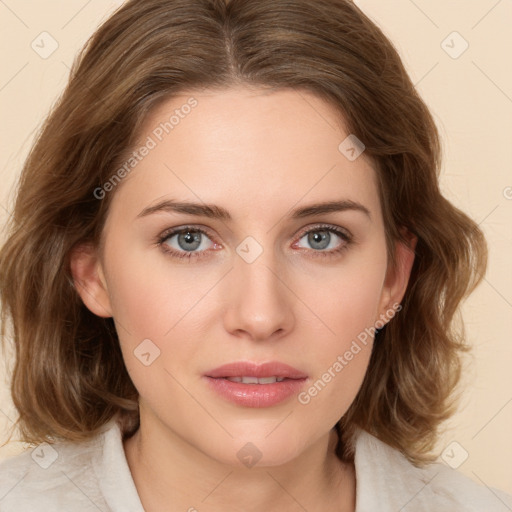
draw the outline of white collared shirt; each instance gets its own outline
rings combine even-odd
[[[0,512],[59,512],[63,511],[84,512],[144,512],[125,456],[120,428],[113,419],[99,435],[89,441],[78,443],[60,442],[52,445],[44,444],[0,463]],[[444,464],[436,463],[421,469],[412,465],[401,453],[364,431],[359,431],[355,447],[356,494],[356,512],[512,512],[512,496],[501,491],[480,485]],[[191,509],[202,510],[198,499],[198,504],[190,503]]]

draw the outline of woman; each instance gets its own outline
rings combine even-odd
[[[460,373],[459,354],[467,348],[451,323],[461,301],[480,282],[486,267],[486,245],[479,227],[441,195],[437,181],[440,162],[439,139],[433,119],[415,90],[389,40],[357,7],[347,1],[133,0],[124,5],[95,33],[75,66],[66,91],[46,123],[24,167],[10,234],[0,256],[4,320],[11,319],[16,356],[11,390],[23,439],[38,446],[2,464],[1,510],[214,510],[332,510],[341,511],[501,510],[511,497],[478,485],[441,464],[430,464],[439,426],[453,411],[452,392]]]

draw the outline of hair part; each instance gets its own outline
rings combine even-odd
[[[125,369],[113,320],[95,316],[84,306],[72,282],[68,259],[73,248],[85,241],[99,246],[113,191],[98,201],[93,192],[110,180],[134,144],[149,112],[174,95],[203,89],[220,90],[236,86],[307,91],[332,105],[346,130],[365,143],[365,156],[371,160],[377,172],[390,264],[394,264],[394,243],[407,241],[404,229],[418,237],[415,260],[400,313],[377,334],[367,374],[355,400],[336,426],[341,438],[336,451],[342,460],[352,458],[351,441],[355,429],[361,427],[402,452],[416,465],[430,460],[439,426],[453,411],[453,390],[460,376],[460,354],[467,349],[463,334],[455,329],[453,319],[462,300],[475,288],[485,273],[487,253],[483,233],[471,219],[442,196],[438,182],[441,161],[439,135],[431,114],[415,89],[393,45],[377,26],[349,0],[258,0],[131,0],[118,9],[93,35],[75,61],[67,87],[41,129],[23,167],[8,239],[0,252],[0,278],[4,335],[9,322],[15,351],[11,391],[19,416],[17,425],[24,441],[31,443],[64,439],[78,441],[95,435],[115,415],[123,421],[128,435],[138,428],[138,394]]]

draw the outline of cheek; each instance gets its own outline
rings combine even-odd
[[[317,334],[311,338],[317,341],[304,347],[304,360],[315,361],[315,374],[310,385],[298,398],[300,403],[311,411],[311,415],[322,414],[327,421],[334,423],[344,414],[354,399],[361,385],[366,373],[372,349],[376,322],[379,318],[380,303],[386,268],[385,258],[364,258],[364,264],[348,264],[337,271],[324,276],[325,285],[319,292],[306,294],[306,282],[302,292],[314,310],[319,312],[319,326]]]
[[[115,257],[110,260],[108,279],[110,299],[114,318],[123,324],[125,335],[128,331],[133,338],[147,338],[162,339],[179,324],[189,322],[198,309],[197,306],[219,278],[215,272],[198,271],[193,264],[172,264],[163,256],[149,259],[143,251],[132,251],[122,262],[116,262]]]
[[[355,297],[345,303],[346,308],[331,309],[331,315],[328,319],[336,335],[324,335],[315,347],[310,347],[308,351],[304,353],[304,360],[315,361],[314,370],[309,385],[299,394],[297,398],[307,415],[307,421],[314,425],[318,423],[333,425],[344,415],[354,400],[366,375],[373,346],[374,333],[372,329],[374,316],[370,313],[374,308],[375,298],[371,295],[360,294],[358,301]],[[342,300],[339,305],[344,305]]]
[[[383,296],[384,284],[387,263],[384,250],[380,245],[373,251],[368,248],[363,251],[351,254],[343,262],[336,266],[320,267],[314,271],[306,272],[300,279],[300,287],[295,288],[304,302],[317,316],[318,323],[322,325],[324,333],[322,346],[330,352],[343,349],[354,338],[366,328],[371,327],[378,318]]]
[[[343,343],[355,337],[366,328],[373,325],[378,316],[381,298],[384,270],[379,264],[361,269],[354,269],[350,272],[343,273],[338,282],[332,282],[328,294],[324,300],[323,310],[328,318],[337,339]]]
[[[106,257],[107,279],[111,306],[126,367],[134,383],[141,394],[146,390],[158,390],[165,380],[164,367],[172,371],[172,361],[182,361],[191,360],[191,353],[194,349],[190,343],[184,343],[183,337],[188,334],[186,329],[197,316],[197,306],[213,284],[213,276],[197,277],[192,265],[171,266],[165,257],[149,258],[147,252],[132,250],[123,246],[120,238],[113,238]],[[120,259],[119,254],[125,255]],[[168,343],[171,338],[174,342]]]

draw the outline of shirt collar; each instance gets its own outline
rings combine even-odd
[[[101,449],[97,451],[97,455],[93,460],[93,467],[97,477],[102,494],[110,509],[114,512],[145,512],[141,502],[130,471],[124,450],[121,430],[116,420],[112,419],[105,427],[101,441]]]
[[[392,512],[413,510],[417,512],[427,512],[432,510],[432,504],[436,499],[429,484],[439,474],[439,465],[433,465],[420,468],[413,465],[400,451],[389,446],[364,430],[358,430],[355,447],[356,501],[356,512]]]
[[[364,430],[358,430],[356,435],[354,460],[356,479],[356,512],[391,512],[411,510],[418,512],[429,512],[428,503],[432,504],[428,486],[438,473],[434,467],[428,467],[424,469],[416,468],[397,450],[389,446]],[[133,480],[124,451],[121,430],[114,418],[105,427],[100,442],[101,446],[93,460],[93,467],[105,500],[112,511],[135,512],[145,512]]]

